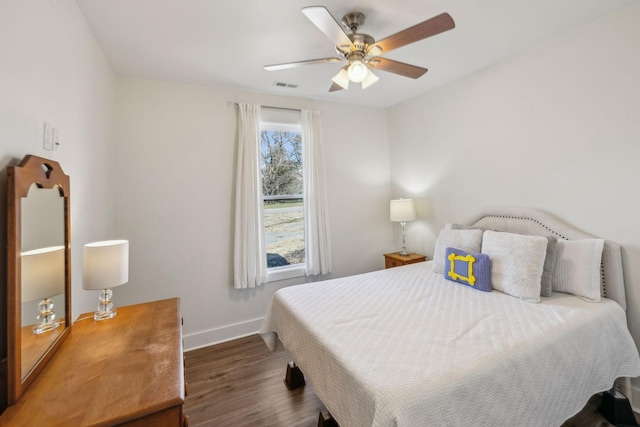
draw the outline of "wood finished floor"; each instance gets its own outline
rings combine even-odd
[[[269,351],[261,338],[257,334],[225,343],[191,351],[185,353],[186,366],[185,377],[188,384],[188,393],[184,407],[185,412],[189,417],[189,427],[239,427],[243,426],[304,427],[317,427],[319,411],[326,409],[309,384],[299,390],[289,391],[283,383],[286,371],[286,364],[292,357],[281,347],[274,353]],[[612,427],[597,411],[599,404],[599,397],[592,398],[582,411],[570,420],[564,423],[562,427]]]

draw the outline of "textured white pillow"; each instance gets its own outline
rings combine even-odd
[[[444,273],[445,252],[447,247],[454,247],[470,253],[479,253],[482,245],[483,230],[478,229],[472,230],[454,230],[450,229],[445,226],[440,232],[439,236],[436,242],[433,259],[432,269],[434,273]]]
[[[488,231],[484,232],[481,252],[490,256],[492,268],[491,280],[493,289],[527,301],[536,303],[540,301],[541,282],[548,241],[546,237],[503,232]]]
[[[556,255],[557,259],[553,281],[553,291],[569,293],[580,297],[588,301],[597,302],[601,299],[600,285],[601,281],[600,271],[602,254],[604,243],[604,239],[583,239],[579,240],[558,240]]]

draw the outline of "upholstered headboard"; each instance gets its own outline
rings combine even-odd
[[[536,235],[552,235],[564,240],[576,240],[596,237],[579,230],[543,211],[531,208],[505,207],[498,206],[484,209],[469,219],[466,224],[502,231]],[[605,240],[601,264],[601,280],[602,296],[616,301],[626,311],[626,302],[620,245]]]

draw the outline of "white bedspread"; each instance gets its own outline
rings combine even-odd
[[[536,305],[495,291],[487,294],[449,281],[431,272],[431,261],[355,276],[281,289],[273,297],[260,332],[270,349],[275,350],[279,338],[311,383],[315,391],[341,426],[554,426],[578,412],[592,394],[610,388],[617,377],[640,375],[640,358],[627,328],[625,313],[617,303],[606,299],[599,303],[590,303],[567,294],[555,294]]]

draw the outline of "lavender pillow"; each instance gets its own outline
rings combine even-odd
[[[444,275],[446,279],[469,286],[482,291],[491,292],[491,262],[488,255],[479,253],[471,253],[451,247],[447,247],[444,263]]]

